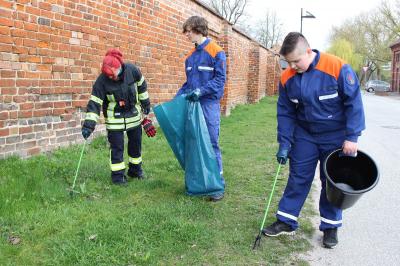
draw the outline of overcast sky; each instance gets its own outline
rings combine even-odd
[[[291,31],[300,31],[300,25],[301,7],[304,11],[308,11],[313,14],[316,18],[303,18],[303,33],[310,43],[311,47],[323,51],[328,48],[328,42],[329,32],[332,26],[339,26],[347,19],[356,16],[360,13],[370,11],[377,8],[383,0],[335,0],[331,1],[321,0],[280,0],[276,1],[268,0],[250,0],[247,12],[253,20],[261,18],[267,9],[274,10],[277,16],[283,24],[284,28],[284,36]],[[394,3],[396,0],[389,0],[388,2]]]

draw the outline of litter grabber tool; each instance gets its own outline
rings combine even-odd
[[[268,212],[272,198],[275,188],[277,180],[278,175],[279,175],[282,164],[280,163],[279,163],[275,177],[270,195],[268,201],[264,216],[259,232],[259,233],[256,238],[253,246],[253,250],[258,246],[260,246],[262,234],[262,230],[264,226]]]
[[[75,172],[75,175],[72,186],[71,187],[69,190],[69,193],[71,197],[75,194],[73,193],[81,193],[78,191],[73,190],[75,189],[76,181],[79,171],[82,159],[86,144],[87,141],[85,140],[81,150],[80,157],[78,163],[77,168]]]

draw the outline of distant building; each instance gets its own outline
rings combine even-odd
[[[399,39],[394,43],[390,46],[390,47],[392,51],[392,76],[391,85],[392,91],[399,92],[400,92],[400,39]]]

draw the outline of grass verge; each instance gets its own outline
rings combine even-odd
[[[202,198],[185,196],[183,173],[160,130],[156,138],[150,139],[144,137],[143,148],[144,169],[148,178],[142,181],[131,181],[128,187],[111,186],[107,142],[105,136],[94,139],[85,151],[76,187],[82,192],[71,199],[66,188],[71,187],[82,145],[77,145],[57,150],[50,154],[37,156],[24,160],[13,157],[0,161],[0,265],[266,265],[300,263],[295,255],[311,248],[308,239],[313,231],[310,221],[300,217],[301,228],[295,237],[263,238],[261,247],[255,251],[251,249],[262,220],[267,199],[271,189],[276,169],[275,153],[277,149],[276,136],[275,97],[267,97],[257,104],[240,106],[233,110],[231,115],[222,119],[221,132],[221,145],[223,154],[224,174],[227,183],[226,196],[222,202],[212,203]],[[266,224],[273,222],[277,204],[287,180],[287,165],[279,177]]]

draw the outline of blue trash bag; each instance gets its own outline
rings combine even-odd
[[[215,154],[211,144],[210,138],[200,103],[187,101],[184,95],[181,95],[168,102],[158,105],[153,108],[155,114],[158,122],[165,135],[170,146],[178,160],[181,166],[185,171],[185,185],[187,194],[199,196],[202,195],[216,195],[224,192],[224,186],[222,178],[219,171]]]

